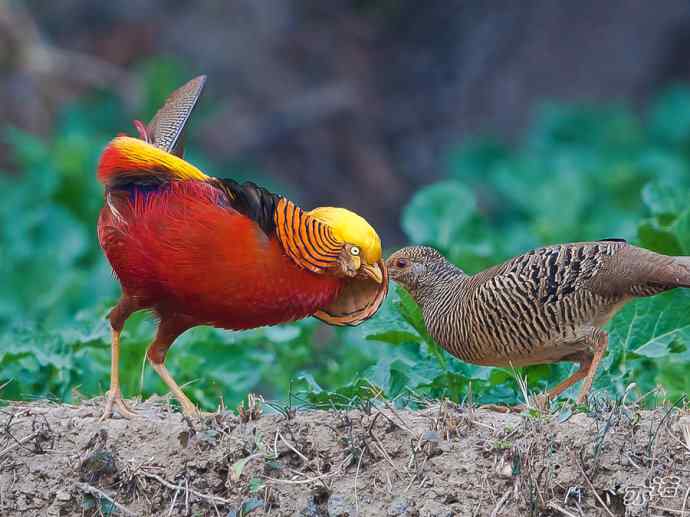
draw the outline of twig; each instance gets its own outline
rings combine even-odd
[[[598,438],[593,453],[594,462],[593,477],[595,477],[599,467],[599,461],[602,447],[606,437],[612,425],[612,421],[615,413],[619,415],[621,402],[617,400],[615,407],[611,411],[607,419],[603,432]]]
[[[549,502],[547,506],[552,509],[559,512],[567,517],[579,517],[574,514],[568,511],[557,504],[553,502]]]
[[[359,509],[358,494],[357,489],[357,485],[361,462],[364,455],[364,451],[360,449],[360,452],[358,460],[355,478],[354,483],[354,491],[356,511],[356,515],[360,515]]]
[[[579,459],[576,454],[575,462],[578,466],[585,480],[592,491],[594,495],[606,512],[610,517],[615,517],[608,507],[604,502],[594,487]]]
[[[395,465],[378,437],[373,433],[373,427],[375,423],[378,416],[382,414],[380,410],[374,417],[371,423],[368,428],[368,433],[372,438],[374,440],[375,444],[379,449],[383,456],[390,465],[395,469]]]
[[[289,480],[274,478],[266,476],[263,478],[267,481],[275,483],[292,484],[305,484],[333,477],[340,472],[337,471],[301,480]]]
[[[286,446],[301,458],[305,464],[309,464],[309,460],[293,446],[287,441],[279,431],[277,431],[278,434],[280,438]]]
[[[86,483],[81,482],[77,482],[75,485],[83,491],[95,496],[102,498],[108,501],[121,512],[126,515],[133,516],[139,515],[130,510],[124,506],[118,503],[111,497],[101,490]]]
[[[650,425],[650,440],[647,446],[648,455],[652,456],[652,448],[655,441],[658,433],[662,426],[670,415],[673,409],[676,407],[686,399],[686,395],[684,394],[671,405],[665,413],[652,435]]]
[[[396,467],[386,450],[383,447],[378,438],[374,436],[375,443],[374,444],[379,450],[386,461],[395,469]]]
[[[681,516],[685,517],[685,511],[688,499],[688,497],[690,494],[690,488],[689,486],[685,493],[682,507],[681,512]]]
[[[405,423],[405,422],[390,404],[386,401],[384,401],[384,407],[390,411],[401,423],[395,422],[386,415],[384,412],[380,413],[392,423],[403,430],[416,437],[416,435]]]
[[[174,490],[184,490],[197,497],[212,502],[210,503],[231,504],[232,501],[218,497],[218,496],[204,494],[193,489],[180,485],[176,485],[155,474],[146,472],[142,472],[142,475],[155,480],[167,487]]]
[[[512,489],[508,489],[504,494],[499,500],[492,511],[490,515],[490,517],[496,517],[510,495]]]
[[[189,507],[189,482],[187,476],[185,476],[185,515],[189,515],[190,514]]]
[[[167,515],[169,517],[171,516],[173,511],[178,497],[180,492],[180,490],[176,490],[172,501]]]
[[[21,439],[17,440],[15,438],[15,443],[9,446],[2,451],[0,451],[0,458],[7,454],[16,448],[21,447],[25,443],[40,435],[42,431],[36,431],[29,435],[28,435]],[[10,436],[14,438],[11,434]]]
[[[671,508],[667,508],[662,506],[654,505],[650,505],[649,507],[650,511],[651,509],[658,510],[672,514],[680,514],[681,517],[685,517],[685,514],[680,510],[676,510]]]

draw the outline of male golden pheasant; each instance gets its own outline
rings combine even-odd
[[[563,244],[535,249],[474,275],[468,275],[445,259],[436,249],[422,246],[406,247],[392,254],[387,261],[390,277],[405,287],[420,306],[430,335],[452,354],[467,362],[487,366],[520,366],[566,361],[579,363],[580,369],[548,393],[547,398],[554,398],[578,381],[584,379],[577,401],[583,403],[588,393],[598,366],[607,349],[608,335],[601,327],[627,302],[637,297],[651,296],[678,287],[690,287],[690,257],[667,256],[630,245],[618,238],[600,241]]]
[[[184,414],[195,415],[199,412],[175,382],[163,363],[167,350],[181,333],[199,324],[228,329],[246,329],[296,320],[312,315],[332,325],[356,325],[376,313],[386,295],[388,280],[377,233],[363,218],[343,208],[323,207],[306,212],[287,199],[249,182],[240,184],[230,179],[214,179],[182,159],[181,133],[204,85],[204,76],[194,79],[173,93],[148,126],[134,122],[142,139],[120,136],[109,142],[101,157],[96,175],[105,188],[105,203],[98,221],[98,240],[122,287],[122,297],[109,315],[112,332],[111,382],[103,418],[111,417],[114,406],[123,417],[135,416],[122,399],[119,382],[120,333],[127,318],[138,309],[152,310],[159,320],[158,331],[146,354],[150,363],[181,404]]]

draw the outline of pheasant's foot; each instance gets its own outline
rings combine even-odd
[[[169,388],[174,397],[176,398],[181,407],[183,414],[188,417],[206,417],[215,416],[217,413],[209,413],[201,411],[196,406],[185,394],[172,377],[165,366],[161,363],[157,363],[150,361],[152,368],[158,373],[161,378]]]
[[[512,406],[489,404],[480,406],[478,408],[501,413],[511,413],[518,414],[530,409],[535,409],[542,413],[547,413],[549,409],[549,398],[545,395],[539,395],[530,398],[530,405],[522,404]]]
[[[103,414],[99,420],[101,422],[113,416],[113,408],[117,409],[117,412],[124,418],[130,419],[138,416],[136,412],[132,411],[127,405],[122,398],[121,391],[119,389],[109,389]]]
[[[181,411],[184,417],[191,418],[200,419],[217,418],[223,414],[219,411],[211,412],[203,411],[193,404],[185,406],[182,406],[181,401],[177,401],[181,403]]]
[[[525,410],[526,406],[521,404],[516,406],[499,405],[495,404],[486,404],[479,406],[479,410],[480,409],[502,413],[519,413]]]
[[[180,403],[183,414],[188,417],[195,417],[210,416],[210,414],[205,413],[199,410],[199,408],[186,397],[184,399],[178,398],[178,402]]]

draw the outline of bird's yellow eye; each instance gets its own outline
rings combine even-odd
[[[360,251],[359,247],[355,246],[353,246],[350,250],[351,255],[355,256],[359,256],[360,255]]]

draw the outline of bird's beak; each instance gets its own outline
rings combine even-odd
[[[362,264],[360,267],[361,271],[368,277],[372,279],[377,283],[380,284],[383,282],[383,274],[381,266],[377,263],[371,265],[367,264]]]

